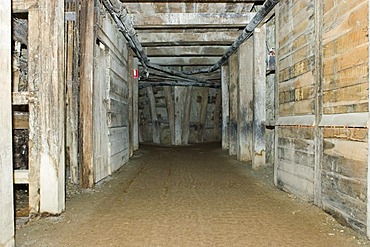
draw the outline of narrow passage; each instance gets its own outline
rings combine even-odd
[[[131,161],[109,179],[98,185],[94,190],[75,195],[67,201],[67,210],[62,216],[34,220],[16,231],[17,246],[326,246],[357,246],[365,244],[364,238],[337,223],[330,217],[317,208],[302,202],[262,181],[267,176],[257,176],[244,164],[238,162],[221,150],[217,144],[203,144],[179,148],[173,148],[154,146],[143,146]]]

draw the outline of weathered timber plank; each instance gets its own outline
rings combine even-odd
[[[185,92],[184,109],[184,115],[182,123],[182,143],[183,145],[187,145],[189,142],[190,126],[190,122],[191,104],[191,97],[193,92],[193,88],[191,87],[187,87]]]
[[[153,89],[150,85],[148,88],[147,86],[147,94],[149,101],[150,112],[151,114],[152,125],[153,143],[159,144],[160,142],[160,129],[159,131],[160,124],[158,121],[156,105]]]
[[[264,123],[266,120],[266,65],[265,61],[267,56],[266,49],[266,28],[267,27],[263,26],[255,31],[254,34],[253,46],[254,61],[253,96],[253,147],[252,166],[254,169],[265,166],[265,156],[266,152],[265,141],[265,128]]]
[[[93,143],[93,134],[92,97],[93,74],[95,34],[94,30],[95,8],[94,3],[90,1],[83,1],[81,4],[81,54],[85,55],[81,57],[80,78],[80,130],[81,162],[80,183],[82,188],[92,188],[94,185],[94,174],[93,169],[94,165],[93,158],[93,152],[94,148]]]
[[[295,175],[288,172],[283,171],[278,168],[278,172],[277,183],[279,187],[292,193],[299,196],[303,199],[307,200],[308,201],[313,201],[313,184],[312,182],[305,179],[300,178]],[[280,166],[280,164],[277,165]]]
[[[28,71],[29,75],[29,91],[33,91],[35,95],[34,99],[29,101],[29,164],[31,164],[29,167],[29,207],[30,215],[33,216],[39,214],[40,198],[39,189],[40,191],[40,165],[41,153],[39,152],[40,148],[40,129],[39,127],[41,123],[40,109],[38,100],[39,94],[39,85],[42,81],[40,77],[41,70],[41,66],[39,57],[40,53],[40,32],[33,30],[39,30],[39,24],[41,16],[39,14],[39,9],[35,8],[29,10],[28,18],[29,22],[29,36],[28,59],[29,67]]]
[[[282,159],[281,158],[281,162],[279,164],[279,170],[284,172],[289,173],[293,175],[299,179],[303,179],[309,181],[313,183],[314,177],[314,170],[312,166],[311,167],[303,165],[297,164],[299,163],[292,162]]]
[[[221,69],[221,75],[222,73],[221,81],[222,101],[222,148],[225,149],[229,149],[229,123],[230,119],[229,112],[230,111],[229,106],[230,95],[229,92],[229,74],[230,76],[229,69],[229,65],[223,65]]]
[[[332,215],[339,222],[344,225],[350,226],[356,230],[361,232],[365,232],[365,222],[362,222],[358,220],[354,217],[352,215],[348,214],[348,209],[354,211],[352,207],[350,206],[343,207],[343,205],[342,205],[336,201],[333,201],[325,197],[324,193],[323,195],[322,202],[322,209]],[[358,203],[351,204],[355,207],[359,207]],[[344,198],[340,198],[341,201]]]
[[[134,28],[151,28],[158,27],[162,28],[173,27],[189,28],[190,27],[218,27],[244,27],[248,24],[255,14],[253,13],[214,13],[210,14],[206,13],[157,13],[153,14],[146,15],[138,14],[129,14],[129,18],[131,18],[134,24]]]
[[[220,127],[221,109],[221,101],[222,99],[221,90],[217,90],[216,94],[216,99],[214,109],[215,109],[214,111],[213,136],[215,140],[219,140],[220,136]]]
[[[207,114],[208,100],[209,93],[209,89],[207,88],[203,88],[201,89],[200,90],[201,97],[200,112],[199,116],[198,135],[198,142],[203,142],[205,137],[205,126]]]
[[[312,169],[314,168],[314,164],[315,154],[313,150],[309,151],[303,150],[295,150],[297,149],[281,146],[279,145],[277,149],[278,151],[278,155],[281,160],[287,161],[289,162],[298,164],[298,165],[310,167]]]
[[[127,127],[128,125],[128,107],[126,106],[125,108],[126,112],[124,113],[115,113],[113,112],[107,113],[107,124],[109,128],[123,127]]]
[[[129,141],[128,139],[129,147],[129,156],[132,157],[133,155],[134,150],[134,146],[133,141],[134,143],[133,134],[134,129],[133,124],[134,126],[133,120],[134,122],[133,115],[134,114],[133,97],[134,78],[130,76],[129,82],[129,95],[128,99],[129,105],[128,103],[129,111],[129,117],[128,115],[129,121]],[[134,55],[133,51],[131,49],[128,55],[129,56],[128,61],[128,71],[132,71],[135,69],[133,65],[134,59],[133,55]]]
[[[139,94],[138,79],[133,79],[133,139],[134,151],[138,150],[139,148],[139,111],[138,106]],[[138,61],[135,57],[133,63],[133,67],[137,69],[138,67]]]
[[[11,1],[12,7],[12,12],[15,13],[27,12],[31,9],[33,8],[37,8],[38,5],[37,0],[13,0]]]
[[[230,102],[229,107],[230,111],[229,112],[230,116],[229,129],[229,154],[232,155],[236,155],[237,153],[237,134],[238,106],[238,78],[239,74],[238,67],[238,56],[239,55],[235,54],[230,57],[229,62],[229,76],[230,80],[229,83]]]
[[[238,69],[239,73],[238,84],[238,90],[237,98],[238,96],[237,133],[237,157],[239,161],[252,161],[253,155],[253,120],[254,116],[253,111],[253,90],[254,92],[253,84],[254,78],[253,74],[254,68],[254,61],[248,58],[253,57],[253,39],[249,39],[243,44],[239,47],[238,56]]]
[[[190,32],[182,33],[170,32],[172,33],[164,32],[149,32],[151,33],[143,32],[139,32],[138,35],[139,40],[143,46],[148,46],[181,45],[179,46],[188,45],[229,45],[236,40],[239,36],[241,32],[233,31],[223,32],[223,35],[221,35],[217,32],[209,32],[204,32],[196,33]]]
[[[0,4],[0,24],[2,27],[0,30],[0,54],[1,58],[0,63],[0,75],[1,79],[0,84],[1,88],[0,93],[0,125],[1,127],[0,132],[1,136],[0,143],[1,147],[0,152],[0,192],[1,196],[0,205],[0,246],[15,246],[14,235],[14,216],[13,175],[12,162],[13,164],[12,135],[12,110],[11,87],[12,73],[11,66],[12,62],[11,53],[12,48],[11,45],[11,1],[2,1]]]
[[[175,114],[174,103],[172,93],[172,87],[168,86],[164,86],[164,93],[166,102],[167,110],[167,114],[169,122],[170,133],[171,137],[171,145],[175,145]]]
[[[39,56],[41,68],[40,98],[40,116],[41,120],[40,131],[41,141],[40,150],[41,154],[40,171],[40,213],[59,214],[65,210],[65,172],[60,172],[65,170],[65,74],[64,31],[64,0],[57,0],[53,1],[43,0],[39,0],[40,16],[41,21],[37,30],[30,30],[30,32],[40,32],[41,39]]]
[[[184,107],[184,88],[176,86],[174,88],[174,94],[175,114],[175,145],[181,145],[182,141],[182,124]]]
[[[174,56],[170,56],[166,57],[154,57],[150,58],[150,62],[155,63],[153,64],[172,66],[181,66],[185,65],[190,66],[209,66],[213,65],[218,62],[220,58],[218,57],[203,57],[205,56],[199,57],[185,57],[181,56],[181,57]]]
[[[185,56],[204,56],[208,57],[213,56],[222,56],[226,51],[228,47],[229,46],[164,46],[162,47],[146,47],[145,50],[148,56],[151,57],[163,57],[172,55]]]
[[[66,101],[67,101],[66,112],[66,165],[69,169],[70,173],[70,181],[74,184],[78,184],[79,180],[79,174],[78,137],[79,106],[78,97],[79,92],[78,89],[78,74],[79,44],[77,40],[79,39],[77,28],[79,20],[78,16],[76,16],[76,21],[72,22],[70,21],[66,23],[67,28],[66,51],[66,83],[67,90]],[[66,6],[66,11],[75,11],[79,7],[79,3],[75,2],[68,2]]]
[[[107,117],[108,113],[112,114],[112,112],[120,114],[122,106],[121,102],[109,99],[108,102],[101,100],[106,98],[106,93],[108,85],[106,69],[107,67],[107,59],[108,53],[97,43],[94,48],[94,74],[93,81],[94,79],[93,90],[93,134],[93,143],[94,151],[93,149],[94,169],[93,167],[94,175],[94,182],[96,183],[110,174],[110,165],[108,159],[110,151],[108,143],[108,124]]]

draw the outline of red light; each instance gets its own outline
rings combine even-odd
[[[138,69],[133,69],[133,77],[134,79],[138,79],[139,77],[139,73]]]

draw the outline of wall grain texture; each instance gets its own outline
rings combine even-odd
[[[277,145],[275,159],[277,171],[277,182],[278,186],[309,200],[313,200],[326,211],[333,215],[341,222],[361,232],[366,233],[367,211],[368,137],[367,114],[369,110],[369,37],[369,1],[326,1],[300,0],[296,1],[286,0],[279,3],[276,24],[278,40],[277,63],[279,69],[277,87],[279,120],[283,118],[276,134]],[[312,121],[306,121],[315,113],[317,118],[311,117]],[[320,190],[312,193],[314,188]],[[322,92],[322,96],[316,94]]]

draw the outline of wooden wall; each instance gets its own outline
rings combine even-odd
[[[315,154],[314,131],[313,125],[315,118],[315,79],[314,75],[315,63],[315,41],[315,9],[314,0],[304,1],[301,0],[297,1],[282,1],[278,7],[277,22],[277,51],[278,83],[277,87],[278,107],[277,131],[276,132],[277,146],[276,150],[277,182],[278,186],[300,195],[308,200],[313,200],[314,192],[314,172]]]
[[[129,79],[129,62],[128,47],[122,34],[119,32],[110,15],[100,5],[100,12],[98,20],[97,36],[94,51],[94,101],[93,105],[94,117],[94,164],[95,183],[118,169],[129,160],[129,106],[129,92],[131,90]]]
[[[326,1],[323,5],[322,40],[323,50],[323,82],[322,89],[323,93],[322,104],[323,117],[321,123],[323,130],[324,143],[322,165],[322,202],[324,209],[336,215],[345,223],[363,232],[366,230],[367,179],[368,149],[368,132],[367,128],[368,114],[369,63],[368,56],[369,45],[368,40],[368,1],[364,0],[346,2],[340,1]]]
[[[140,142],[150,142],[168,145],[185,145],[189,143],[194,143],[216,141],[221,140],[221,90],[217,89],[190,87],[165,87],[158,86],[139,89],[139,113],[140,135]],[[173,129],[171,131],[171,124]]]
[[[278,186],[311,201],[337,217],[340,221],[362,232],[366,232],[367,208],[368,118],[369,57],[368,20],[368,0],[352,1],[285,0],[280,2],[276,10],[277,46],[277,72],[278,80],[276,94],[278,105],[276,109],[277,119],[276,128],[275,181]]]

